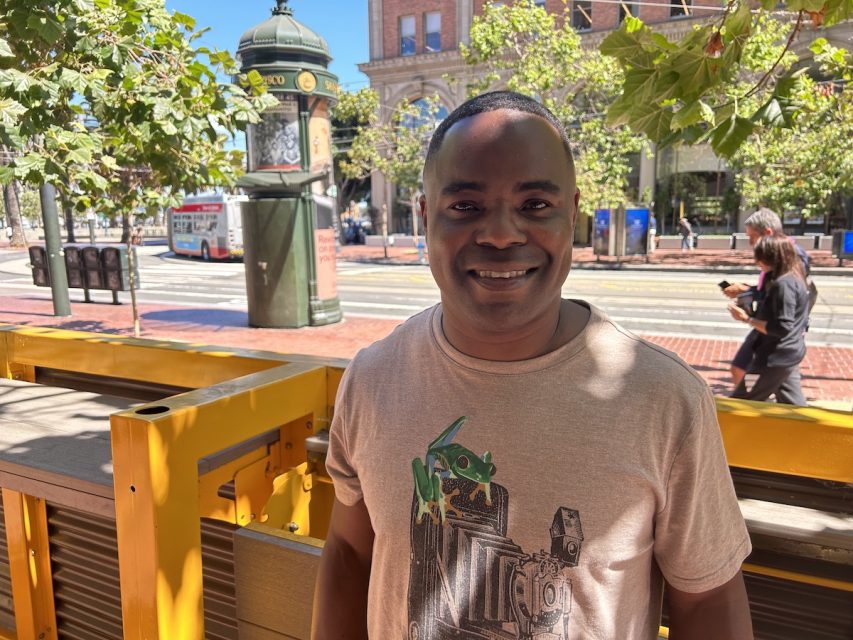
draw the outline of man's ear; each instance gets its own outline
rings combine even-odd
[[[426,234],[428,227],[427,207],[425,195],[422,193],[418,200],[418,212],[421,218],[425,234]]]
[[[577,188],[574,197],[574,207],[572,225],[573,229],[576,228],[578,217],[579,212],[579,208],[580,192]]]

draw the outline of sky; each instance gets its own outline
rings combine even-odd
[[[290,0],[289,5],[293,11],[294,18],[326,39],[333,59],[330,65],[331,72],[337,75],[343,89],[354,91],[369,85],[367,77],[358,70],[357,64],[369,61],[367,0]],[[200,42],[205,46],[227,50],[234,56],[241,36],[248,29],[268,19],[276,5],[276,0],[169,0],[165,1],[167,9],[187,14],[196,19],[196,28],[211,27],[210,31],[203,36]]]

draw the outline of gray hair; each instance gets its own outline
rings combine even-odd
[[[745,225],[753,228],[764,235],[768,229],[772,231],[772,235],[778,235],[783,233],[783,229],[781,220],[777,214],[768,208],[762,207],[747,218],[744,223]]]

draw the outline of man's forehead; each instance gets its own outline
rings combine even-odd
[[[458,178],[459,162],[479,164],[479,154],[488,154],[490,145],[508,144],[514,145],[513,159],[526,152],[534,152],[539,156],[549,147],[554,156],[558,154],[565,162],[570,163],[561,137],[553,125],[546,119],[536,114],[508,109],[499,109],[471,115],[453,124],[447,131],[441,144],[424,175],[425,180],[441,176],[441,181]],[[491,160],[496,157],[487,155],[485,160]],[[570,164],[569,168],[573,176],[573,168]]]

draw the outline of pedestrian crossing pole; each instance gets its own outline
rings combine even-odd
[[[56,202],[56,191],[53,185],[43,184],[40,188],[40,198],[42,213],[45,244],[54,312],[54,317],[70,317],[71,313],[65,260],[62,246]]]

